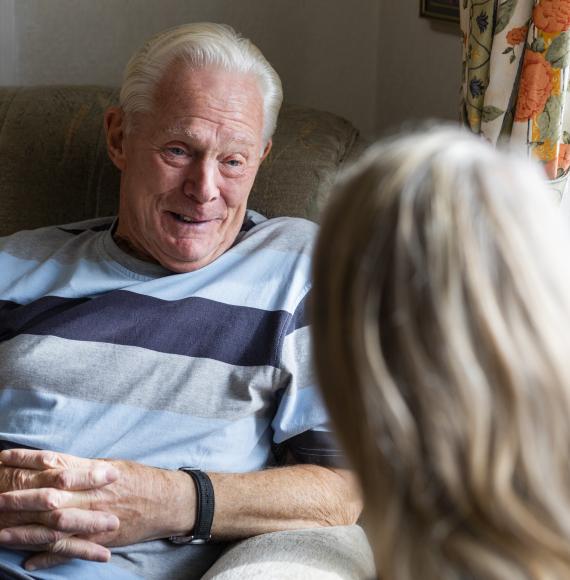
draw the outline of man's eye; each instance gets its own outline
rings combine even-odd
[[[186,151],[183,148],[179,147],[169,147],[165,149],[168,153],[173,155],[174,156],[181,156],[186,155]]]

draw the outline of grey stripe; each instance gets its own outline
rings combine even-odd
[[[311,256],[314,242],[317,231],[317,225],[307,220],[299,218],[274,218],[261,223],[245,234],[234,248],[237,252],[249,254],[257,249],[261,250],[266,248],[291,254],[297,253]]]
[[[316,385],[316,377],[313,369],[311,344],[310,335],[310,327],[306,326],[291,333],[284,338],[282,353],[282,363],[281,368],[292,373],[296,388],[303,388]]]
[[[279,388],[283,373],[272,367],[240,367],[212,360],[160,353],[143,348],[85,341],[76,341],[50,336],[37,336],[23,334],[0,344],[0,386],[21,389],[45,391],[93,402],[126,404],[150,410],[169,411],[198,417],[234,420],[247,416],[268,417],[274,414],[274,392]]]
[[[48,227],[30,231],[23,231],[3,239],[0,245],[0,250],[14,257],[24,260],[43,262],[48,259],[53,259],[62,264],[75,263],[81,259],[97,262],[106,259],[97,250],[94,244],[86,245],[84,236],[79,237],[56,227]],[[105,235],[105,232],[89,231],[89,228],[112,222],[112,218],[99,218],[91,220],[69,224],[61,226],[70,229],[84,229],[88,231],[87,235],[92,239]]]

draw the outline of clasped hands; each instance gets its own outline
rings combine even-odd
[[[104,562],[110,560],[110,552],[107,546],[119,546],[167,536],[176,528],[164,526],[170,515],[162,498],[170,496],[173,472],[158,469],[127,461],[93,460],[47,451],[15,449],[0,452],[0,547],[39,552],[26,560],[26,570],[45,568],[66,562],[72,558]]]

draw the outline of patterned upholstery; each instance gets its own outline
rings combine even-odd
[[[0,236],[19,230],[115,214],[117,207],[119,173],[107,157],[102,121],[104,108],[117,102],[118,91],[112,88],[92,86],[45,86],[41,87],[0,87]],[[292,105],[285,105],[280,116],[273,149],[260,170],[248,206],[270,217],[279,215],[298,216],[316,220],[339,168],[362,152],[363,144],[356,129],[346,121],[332,114]]]

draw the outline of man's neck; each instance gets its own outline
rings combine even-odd
[[[116,231],[112,233],[113,239],[118,247],[124,252],[132,257],[136,258],[142,261],[154,263],[158,263],[151,255],[145,252],[140,250],[130,242],[128,238],[118,235]]]

